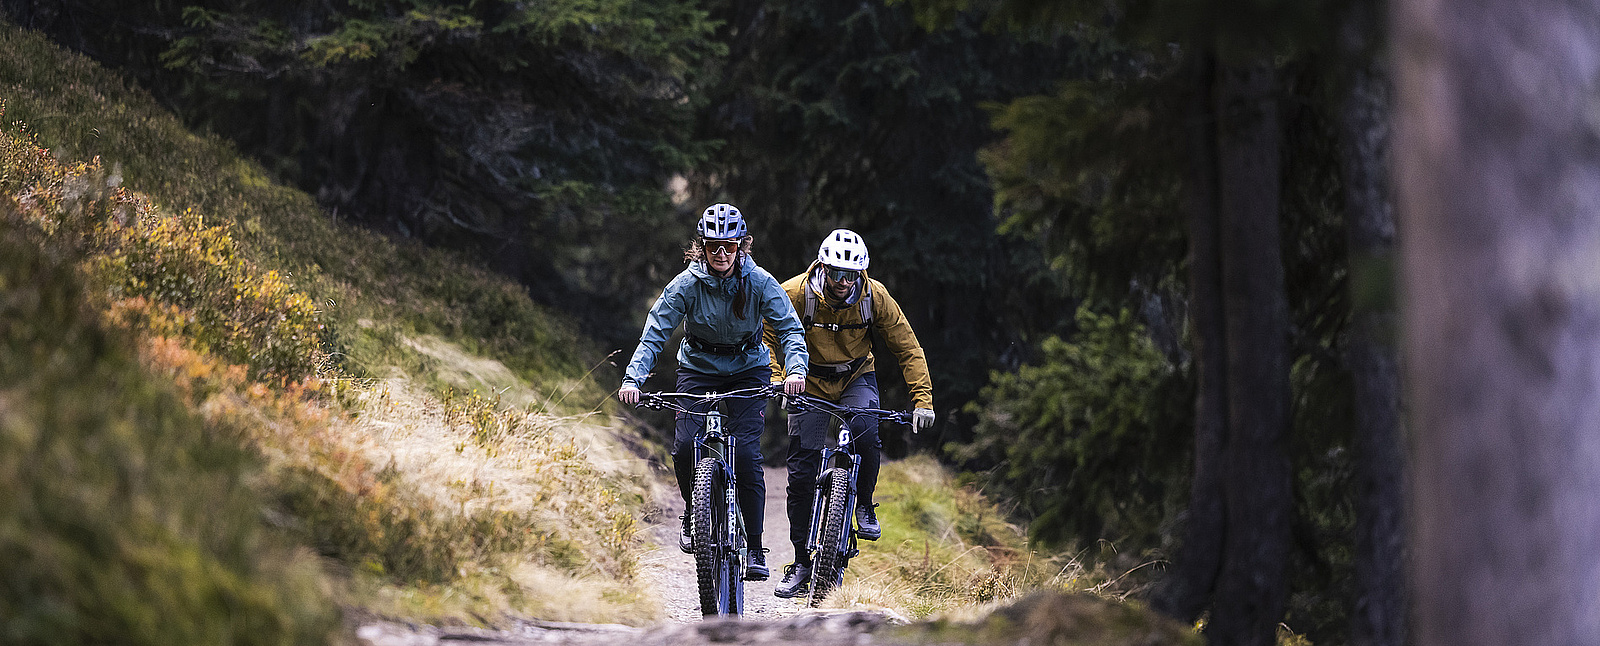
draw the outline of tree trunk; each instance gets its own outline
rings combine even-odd
[[[1226,520],[1222,569],[1213,602],[1213,615],[1207,634],[1212,643],[1246,646],[1271,646],[1285,607],[1292,503],[1290,469],[1285,448],[1288,414],[1287,310],[1279,231],[1280,138],[1273,69],[1266,61],[1236,65],[1219,65],[1216,85],[1219,226],[1227,366],[1228,437],[1224,451]]]
[[[1590,5],[1549,0],[1439,2],[1399,0],[1393,10],[1396,87],[1396,182],[1400,224],[1405,374],[1414,435],[1410,577],[1417,642],[1423,646],[1513,644],[1571,645],[1600,643],[1600,323],[1600,92],[1600,26]]]
[[[1193,623],[1209,605],[1221,564],[1224,529],[1224,505],[1222,483],[1222,461],[1227,423],[1225,346],[1221,290],[1221,269],[1216,199],[1215,118],[1210,100],[1215,71],[1212,56],[1198,52],[1190,63],[1194,92],[1185,124],[1190,173],[1185,181],[1183,205],[1188,226],[1190,310],[1197,381],[1194,470],[1189,507],[1185,515],[1183,543],[1153,605],[1158,611],[1187,623]]]
[[[1352,316],[1346,359],[1352,375],[1355,422],[1353,448],[1357,485],[1356,497],[1355,576],[1357,591],[1351,621],[1352,646],[1401,646],[1405,643],[1403,450],[1400,434],[1399,403],[1399,368],[1394,345],[1393,265],[1394,221],[1388,189],[1388,80],[1375,61],[1376,5],[1358,1],[1345,16],[1341,36],[1343,57],[1348,63],[1341,113],[1342,167],[1348,234]]]
[[[1286,603],[1291,510],[1290,468],[1285,449],[1289,390],[1287,374],[1287,310],[1278,226],[1279,130],[1273,69],[1265,63],[1237,67],[1221,65],[1204,52],[1193,60],[1196,95],[1188,115],[1190,170],[1185,197],[1190,239],[1191,310],[1198,377],[1195,472],[1181,553],[1155,602],[1158,610],[1184,621],[1192,621],[1209,606],[1212,611],[1207,636],[1211,643],[1271,646]]]

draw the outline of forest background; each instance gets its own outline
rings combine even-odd
[[[693,213],[711,201],[733,201],[751,217],[758,261],[781,279],[803,270],[825,232],[843,226],[863,233],[873,252],[872,276],[887,283],[927,348],[941,423],[891,452],[932,452],[1011,501],[1040,542],[1081,547],[1111,545],[1134,561],[1175,564],[1148,597],[1159,608],[1191,622],[1210,610],[1214,640],[1267,643],[1282,618],[1319,645],[1401,634],[1394,370],[1388,329],[1390,220],[1381,174],[1385,127],[1377,6],[1341,1],[1232,3],[1184,0],[947,3],[599,1],[542,2],[156,3],[4,0],[10,18],[130,75],[195,128],[221,134],[341,220],[461,254],[520,281],[535,300],[573,314],[602,347],[630,351],[649,301],[677,270]],[[899,384],[885,394],[890,406],[906,400]]]

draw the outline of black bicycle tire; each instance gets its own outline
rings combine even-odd
[[[816,607],[835,586],[844,568],[846,556],[841,549],[849,523],[851,510],[845,509],[848,495],[848,470],[836,467],[827,471],[826,480],[829,492],[825,499],[826,507],[816,555],[812,581],[811,605]]]
[[[692,544],[696,564],[698,588],[702,613],[707,616],[720,614],[718,606],[720,588],[726,584],[726,579],[721,573],[725,552],[718,545],[720,538],[725,532],[722,527],[726,515],[725,506],[727,501],[723,501],[722,510],[716,503],[723,498],[720,466],[715,458],[705,457],[697,464],[692,492]]]

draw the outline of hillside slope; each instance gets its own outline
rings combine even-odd
[[[341,223],[304,194],[275,184],[223,141],[190,133],[146,95],[111,73],[32,34],[0,23],[0,241],[17,252],[0,254],[0,427],[0,480],[25,495],[0,506],[0,550],[21,574],[0,587],[0,615],[28,618],[0,625],[6,643],[307,643],[338,633],[337,617],[380,615],[432,622],[494,624],[506,616],[643,625],[662,619],[661,602],[640,576],[646,523],[659,519],[664,486],[660,450],[611,404],[590,373],[606,359],[564,316],[537,306],[520,287],[462,258],[387,239]],[[927,458],[889,465],[880,486],[885,540],[866,546],[831,607],[879,607],[913,618],[1016,599],[1034,588],[1103,589],[1111,577],[1064,557],[1035,554],[994,505]]]
[[[533,304],[521,289],[458,258],[387,240],[330,220],[306,195],[273,184],[220,140],[192,135],[148,97],[86,59],[62,51],[35,35],[0,24],[0,100],[4,100],[0,189],[11,226],[61,252],[87,290],[75,307],[97,312],[101,326],[120,329],[148,375],[173,384],[206,431],[196,441],[233,441],[257,462],[256,470],[240,472],[261,512],[226,530],[239,537],[265,532],[284,545],[304,544],[322,557],[324,614],[337,603],[426,618],[486,619],[506,610],[563,619],[648,622],[660,611],[632,582],[642,544],[634,530],[651,498],[649,468],[618,440],[637,436],[594,411],[605,397],[584,372],[600,359],[570,322]]]

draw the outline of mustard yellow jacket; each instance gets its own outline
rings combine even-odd
[[[877,330],[900,365],[915,408],[932,408],[932,383],[924,352],[914,332],[899,306],[882,283],[863,275],[871,292],[872,313],[871,328],[831,330],[821,326],[831,324],[846,325],[863,323],[860,308],[857,303],[836,309],[829,305],[825,295],[817,293],[813,322],[804,330],[810,364],[844,364],[862,357],[867,358],[848,378],[828,381],[808,375],[806,393],[836,401],[847,385],[861,375],[874,370],[872,330]],[[789,297],[798,316],[804,319],[806,290],[811,289],[809,277],[819,267],[815,261],[807,271],[784,282],[781,287]],[[777,356],[778,337],[769,324],[764,330],[764,339],[773,356]],[[785,374],[774,360],[774,375]]]

